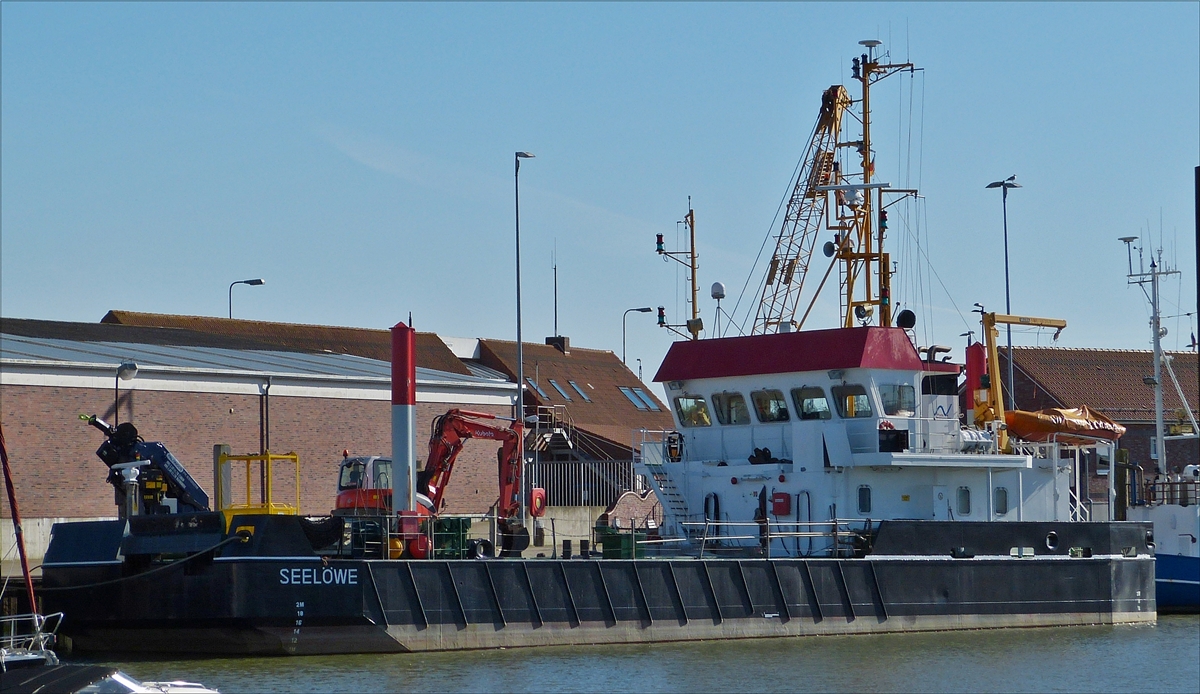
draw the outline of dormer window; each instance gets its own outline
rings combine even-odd
[[[864,386],[857,383],[831,387],[831,390],[839,416],[846,418],[869,418],[873,416],[870,399]]]
[[[916,410],[915,389],[911,384],[886,384],[879,387],[880,396],[884,414],[892,416],[910,417],[914,415]]]
[[[750,423],[749,413],[743,394],[736,392],[721,392],[712,395],[713,405],[718,421],[723,425],[745,425]]]
[[[789,421],[789,416],[786,401],[782,392],[778,390],[771,389],[769,390],[752,391],[751,396],[759,422],[766,423]]]

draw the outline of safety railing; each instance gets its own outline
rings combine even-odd
[[[1186,506],[1200,504],[1200,480],[1181,480],[1159,479],[1146,481],[1143,486],[1143,493],[1141,500],[1148,505],[1158,505],[1165,504]]]
[[[733,545],[725,545],[726,549],[743,549],[754,546],[745,541],[757,541],[765,557],[771,558],[775,541],[791,538],[829,539],[828,546],[822,550],[835,557],[853,553],[853,548],[846,545],[856,540],[861,541],[871,536],[871,519],[835,519],[828,521],[724,521],[706,520],[702,522],[685,522],[681,525],[704,529],[700,536],[700,557],[703,558],[705,551],[713,551],[713,544],[735,541]],[[752,528],[757,531],[752,534],[721,533],[724,528],[735,530],[741,528]]]
[[[540,461],[529,463],[526,469],[531,486],[545,488],[548,506],[609,506],[627,491],[646,491],[645,479],[635,473],[633,460],[596,460],[591,461]]]
[[[63,617],[63,612],[45,615],[35,613],[0,617],[0,662],[9,657],[42,654],[53,647],[57,631]]]

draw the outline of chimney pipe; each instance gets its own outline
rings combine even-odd
[[[401,322],[391,328],[392,350],[392,452],[393,472],[391,482],[392,488],[393,511],[415,510],[416,365],[415,360],[415,330]]]

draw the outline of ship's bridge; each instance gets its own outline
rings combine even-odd
[[[996,454],[992,442],[983,432],[961,429],[958,416],[958,364],[922,360],[905,330],[898,328],[863,327],[679,342],[673,344],[654,380],[664,383],[677,426],[685,439],[684,459],[730,465],[753,464],[818,467],[1029,467],[1029,457]]]

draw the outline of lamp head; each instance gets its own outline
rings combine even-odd
[[[523,159],[535,158],[535,155],[529,152],[519,151],[515,153],[515,157]]]
[[[137,364],[131,361],[127,361],[120,364],[117,369],[117,377],[121,380],[131,380],[136,377],[138,370]]]
[[[651,312],[654,310],[650,307],[641,307],[634,310],[645,313],[647,312]]]

